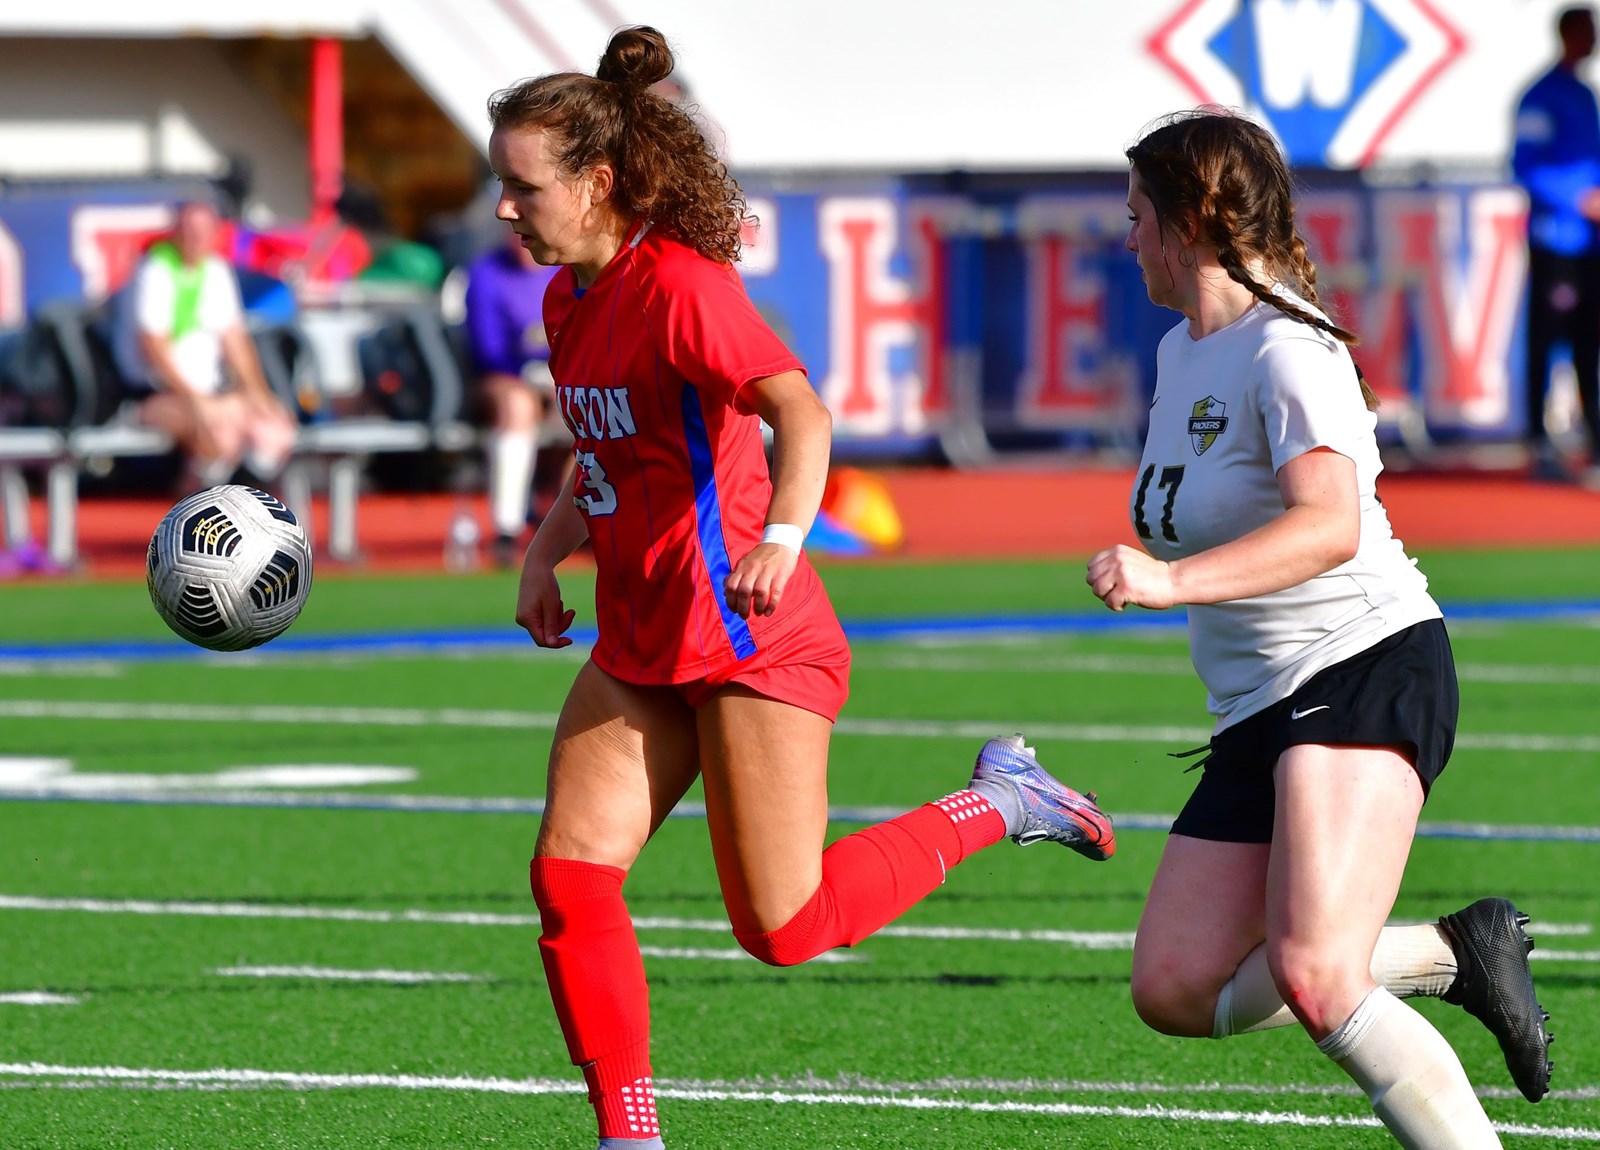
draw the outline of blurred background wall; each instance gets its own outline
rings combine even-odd
[[[1384,396],[1386,441],[1416,453],[1513,442],[1519,431],[1523,200],[1506,176],[1515,95],[1552,57],[1557,3],[1540,0],[1171,0],[996,0],[983,4],[897,0],[387,0],[154,1],[136,6],[92,0],[67,7],[5,5],[0,23],[0,325],[20,326],[38,308],[66,298],[94,307],[122,284],[141,245],[166,224],[172,199],[203,186],[233,204],[244,239],[236,251],[294,286],[331,394],[359,391],[355,359],[337,346],[365,330],[368,302],[330,289],[337,274],[310,261],[342,190],[358,188],[375,202],[381,230],[436,246],[454,266],[494,239],[484,103],[492,91],[527,75],[593,66],[615,26],[651,22],[676,44],[681,80],[749,195],[754,216],[742,267],[753,298],[804,359],[835,414],[842,455],[982,462],[1010,452],[1124,451],[1137,440],[1165,314],[1150,306],[1124,250],[1125,147],[1155,115],[1204,101],[1246,107],[1282,138],[1308,190],[1302,219],[1334,303],[1365,338],[1364,369]],[[433,300],[450,322],[449,286]]]

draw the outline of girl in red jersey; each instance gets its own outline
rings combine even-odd
[[[822,584],[800,548],[823,496],[832,425],[801,364],[758,316],[734,268],[745,207],[741,193],[686,111],[649,90],[672,71],[673,58],[660,32],[639,26],[615,34],[594,76],[568,72],[526,81],[492,96],[490,160],[503,188],[497,211],[539,263],[562,266],[545,296],[545,321],[560,409],[574,437],[577,464],[569,494],[542,523],[525,556],[515,617],[541,647],[564,647],[574,612],[564,606],[554,567],[588,539],[596,562],[598,639],[563,705],[549,760],[546,807],[530,871],[542,925],[540,952],[569,1052],[588,1082],[603,1149],[662,1146],[652,1090],[647,980],[621,887],[640,850],[697,777],[702,777],[713,852],[734,935],[750,954],[773,965],[791,965],[865,938],[941,884],[946,868],[1007,835],[1022,844],[1053,840],[1098,860],[1113,853],[1112,825],[1092,801],[1049,777],[1019,737],[990,740],[980,751],[969,788],[824,848],[828,738],[847,695],[850,651]],[[760,421],[773,428],[773,463],[769,474]]]

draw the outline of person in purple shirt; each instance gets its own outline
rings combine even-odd
[[[465,327],[470,355],[488,428],[485,446],[490,517],[495,537],[492,554],[499,566],[513,566],[521,560],[516,548],[529,517],[541,419],[555,418],[552,379],[548,365],[549,348],[543,327],[542,304],[547,285],[558,269],[539,266],[518,243],[510,242],[479,255],[468,267],[465,300]],[[517,239],[508,229],[509,242]]]

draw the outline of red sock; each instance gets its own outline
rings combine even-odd
[[[788,923],[773,932],[733,931],[740,944],[753,956],[774,966],[795,965],[837,946],[853,946],[899,916],[943,882],[947,869],[1004,836],[1004,819],[988,800],[970,791],[960,791],[893,820],[866,829],[835,842],[822,853],[823,880],[813,896]]]
[[[573,1062],[582,1068],[597,1115],[600,1138],[650,1138],[659,1134],[651,1079],[648,991],[642,957],[621,890],[627,872],[619,868],[568,860],[535,857],[530,865],[530,884],[542,918],[539,948],[555,1009]]]
[[[652,1081],[648,1068],[648,1049],[643,1049],[638,1053],[647,1070],[643,1076],[629,1077],[631,1071],[616,1071],[622,1059],[612,1058],[603,1063],[591,1063],[582,1067],[589,1089],[589,1098],[596,1111],[599,1138],[646,1139],[656,1137],[660,1132]]]

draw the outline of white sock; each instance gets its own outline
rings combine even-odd
[[[1449,1043],[1419,1014],[1381,987],[1374,989],[1339,1028],[1316,1044],[1367,1093],[1377,1116],[1406,1150],[1485,1150],[1502,1146]]]
[[[1017,833],[1023,817],[1021,801],[1015,790],[1004,783],[991,779],[974,779],[968,784],[967,790],[984,798],[1001,814],[1007,836]]]
[[[1398,998],[1442,996],[1451,984],[1457,971],[1455,955],[1439,928],[1434,923],[1414,926],[1386,927],[1381,931],[1369,970],[1374,981]],[[1217,1038],[1295,1024],[1297,1020],[1285,1004],[1268,969],[1263,945],[1249,954],[1219,995],[1214,1014],[1213,1038]]]
[[[493,432],[485,439],[488,469],[488,491],[491,523],[497,535],[519,536],[527,522],[536,449],[536,438],[533,432]]]
[[[1215,1007],[1212,1038],[1219,1039],[1241,1034],[1296,1024],[1298,1020],[1285,1004],[1268,968],[1265,944],[1257,946],[1245,959],[1221,990]]]
[[[1443,996],[1457,975],[1457,960],[1449,943],[1437,923],[1400,927],[1386,927],[1380,932],[1371,967],[1373,980],[1399,998]]]

